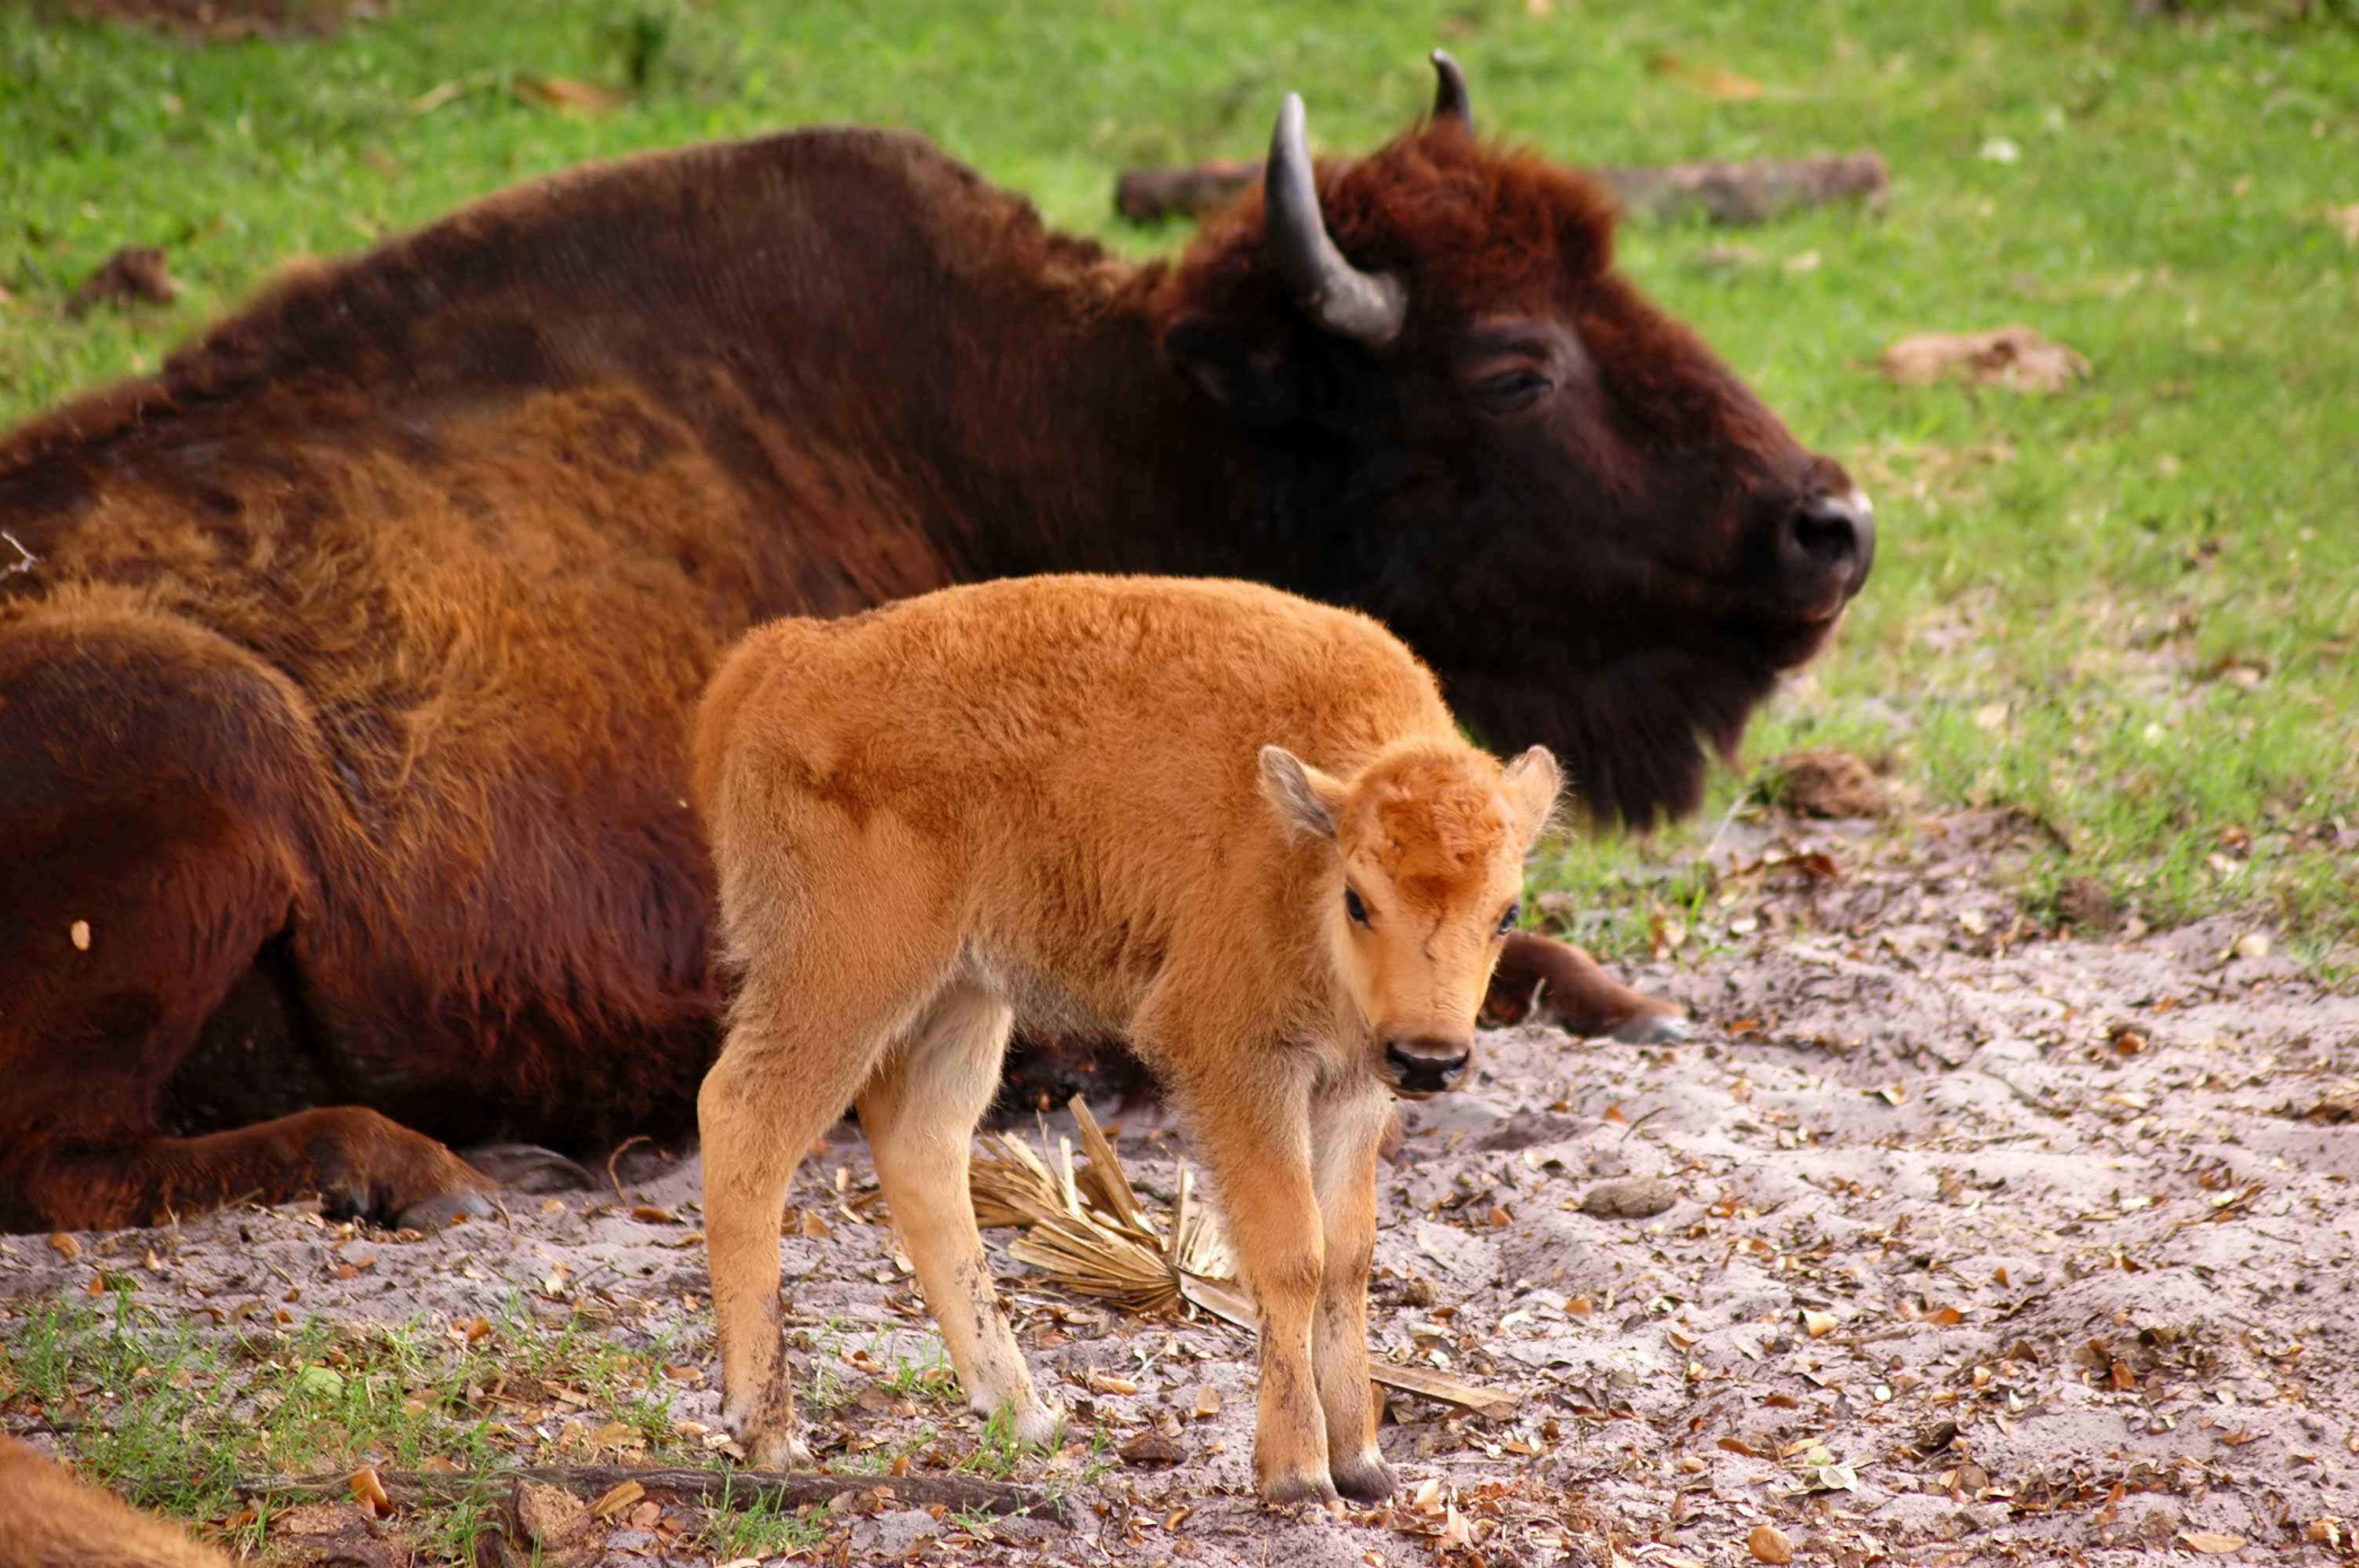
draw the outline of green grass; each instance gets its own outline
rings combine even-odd
[[[1625,265],[1666,306],[1696,324],[1809,441],[1845,458],[1880,503],[1882,557],[1836,647],[1755,727],[1749,755],[1839,743],[1890,763],[1930,805],[2013,806],[2053,827],[2058,840],[2021,874],[2032,909],[2067,875],[2093,875],[2157,925],[2232,907],[2277,923],[2312,955],[2359,934],[2359,253],[2327,215],[2359,203],[2359,24],[2348,6],[2197,4],[2187,19],[2137,19],[2125,0],[1959,4],[1672,0],[1639,8],[1479,0],[1410,7],[1106,3],[991,17],[972,5],[658,0],[498,6],[408,0],[391,19],[325,42],[198,48],[108,30],[0,17],[0,418],[12,419],[159,356],[294,255],[351,251],[493,189],[589,158],[829,118],[913,126],[1038,200],[1051,219],[1144,254],[1181,239],[1119,226],[1107,201],[1114,170],[1136,163],[1257,151],[1280,92],[1301,88],[1325,146],[1364,149],[1409,119],[1430,92],[1421,54],[1443,42],[1468,64],[1484,124],[1574,160],[1647,162],[1876,146],[1895,171],[1884,214],[1819,213],[1739,236],[1693,227],[1627,231]],[[2060,396],[1887,386],[1873,361],[1903,334],[2024,322],[2086,354],[2093,377]],[[63,295],[124,243],[162,243],[186,292],[173,307],[61,319]],[[1629,887],[1630,845],[1579,845],[1551,874],[1577,901],[1614,911],[1613,949],[1691,890]],[[610,114],[556,114],[518,100],[519,72],[639,89]],[[1649,63],[1665,53],[1756,80],[1759,97],[1728,102]],[[1645,849],[1655,860],[1691,851],[1711,821]]]
[[[609,1329],[577,1317],[543,1325],[513,1301],[484,1336],[471,1341],[423,1323],[359,1330],[318,1322],[255,1325],[234,1337],[165,1320],[120,1293],[106,1303],[45,1303],[0,1324],[0,1431],[54,1430],[87,1474],[139,1503],[191,1521],[225,1521],[240,1516],[235,1482],[276,1476],[333,1476],[367,1463],[393,1472],[442,1460],[470,1472],[617,1458],[595,1445],[608,1433],[625,1463],[709,1466],[714,1458],[671,1425],[667,1370],[678,1355],[666,1337],[634,1346],[618,1343]],[[807,1511],[725,1498],[706,1512],[700,1546],[726,1557],[814,1544],[827,1527]],[[473,1537],[495,1522],[497,1485],[482,1496],[406,1510],[402,1530],[429,1563],[473,1562]],[[234,1528],[234,1544],[267,1545],[273,1509],[257,1501],[255,1516]]]

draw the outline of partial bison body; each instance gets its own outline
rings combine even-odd
[[[24,1443],[0,1435],[0,1568],[229,1568],[228,1557],[197,1544],[169,1522],[143,1514],[112,1495],[86,1485]]]
[[[847,613],[949,583],[1057,568],[1246,576],[1380,615],[1439,671],[1458,710],[1495,744],[1552,746],[1596,813],[1639,821],[1694,804],[1708,747],[1726,748],[1778,673],[1814,652],[1867,569],[1868,517],[1839,467],[1805,450],[1723,366],[1612,273],[1607,205],[1585,179],[1474,137],[1459,93],[1431,121],[1361,161],[1312,169],[1290,100],[1259,198],[1211,226],[1178,263],[1134,265],[1043,227],[1030,209],[910,136],[835,128],[647,157],[511,190],[358,259],[292,276],[149,377],[75,402],[0,440],[0,1224],[95,1227],[317,1192],[376,1217],[431,1220],[483,1201],[446,1143],[514,1138],[587,1149],[633,1130],[682,1130],[717,1039],[709,864],[685,797],[690,705],[725,645],[760,619]],[[1595,1025],[1643,1003],[1580,962],[1569,972]]]
[[[722,1054],[700,1092],[706,1214],[727,1422],[760,1461],[804,1458],[779,1344],[779,1219],[799,1156],[855,1098],[888,1204],[971,1403],[1032,1442],[1054,1430],[995,1295],[969,1194],[967,1150],[996,1084],[1012,1025],[1123,1037],[1157,1075],[1208,1168],[1260,1322],[1256,1474],[1266,1498],[1382,1498],[1393,1485],[1377,1446],[1364,1335],[1377,1148],[1393,1095],[1422,1098],[1452,1087],[1470,1063],[1478,1009],[1517,911],[1525,855],[1554,807],[1560,773],[1538,747],[1506,766],[1462,742],[1431,675],[1368,618],[1244,583],[1051,576],[948,589],[848,622],[792,620],[756,630],[723,665],[699,713],[693,784],[718,867],[723,953],[743,977]]]

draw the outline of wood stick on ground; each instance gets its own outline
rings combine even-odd
[[[443,1499],[484,1495],[525,1480],[596,1497],[626,1481],[636,1481],[649,1493],[749,1501],[758,1498],[782,1507],[828,1503],[839,1496],[885,1489],[896,1506],[978,1509],[999,1516],[1053,1515],[1056,1507],[1039,1488],[962,1476],[914,1474],[890,1477],[816,1473],[786,1474],[679,1468],[642,1469],[607,1465],[460,1472],[378,1471],[376,1479],[397,1504],[414,1496]],[[348,1497],[351,1486],[350,1473],[323,1476],[249,1478],[236,1482],[234,1490],[241,1497]]]
[[[1521,1396],[1514,1390],[1492,1389],[1454,1378],[1434,1368],[1371,1359],[1369,1375],[1376,1384],[1463,1409],[1490,1419],[1506,1419],[1520,1405]],[[1233,1283],[1184,1274],[1181,1288],[1184,1298],[1193,1305],[1249,1332],[1256,1331],[1256,1314],[1249,1296]]]
[[[1700,214],[1717,225],[1749,227],[1798,210],[1881,198],[1889,188],[1888,168],[1874,151],[1806,157],[1709,161],[1664,167],[1601,167],[1588,171],[1607,185],[1627,215],[1662,222]],[[1126,171],[1116,180],[1115,207],[1133,222],[1150,223],[1173,215],[1199,219],[1230,202],[1262,177],[1258,163],[1218,162]]]

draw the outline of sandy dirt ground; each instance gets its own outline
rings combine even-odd
[[[1382,1357],[1434,1364],[1519,1399],[1495,1421],[1396,1397],[1382,1439],[1405,1488],[1388,1509],[1264,1511],[1251,1498],[1252,1347],[1228,1325],[1125,1318],[1041,1284],[987,1232],[1037,1371],[1072,1414],[1071,1443],[1018,1472],[1067,1489],[1063,1519],[974,1527],[872,1498],[842,1512],[803,1560],[1256,1564],[1636,1563],[2125,1563],[2157,1553],[2249,1562],[2338,1561],[2359,1518],[2359,997],[2321,988],[2234,923],[2096,935],[2038,930],[1986,874],[2017,827],[1964,817],[1905,830],[1781,819],[1724,835],[1722,890],[1636,979],[1693,1010],[1690,1043],[1642,1049],[1526,1028],[1486,1035],[1479,1082],[1413,1110],[1400,1157],[1386,1168],[1372,1333]],[[516,1200],[512,1218],[416,1239],[352,1232],[296,1210],[222,1214],[167,1231],[85,1236],[71,1261],[38,1238],[9,1238],[0,1254],[1,1311],[84,1291],[95,1268],[209,1333],[245,1333],[280,1309],[342,1323],[462,1325],[515,1296],[551,1324],[577,1315],[633,1344],[672,1331],[674,1429],[685,1448],[720,1441],[694,1160],[658,1162],[626,1160],[623,1190]],[[840,1402],[817,1433],[822,1463],[852,1474],[903,1453],[920,1472],[973,1454],[978,1433],[953,1400],[891,1376],[940,1354],[886,1227],[858,1217],[874,1175],[853,1130],[804,1166],[786,1247],[791,1322]],[[1138,1110],[1106,1111],[1135,1181],[1169,1195],[1178,1138]],[[546,1456],[605,1412],[521,1403],[502,1412],[518,1453]],[[710,1563],[625,1518],[586,1561]],[[1123,1461],[1124,1445],[1178,1451],[1177,1464]]]

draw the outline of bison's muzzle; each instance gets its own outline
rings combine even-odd
[[[1798,611],[1806,621],[1832,620],[1864,584],[1873,562],[1875,538],[1873,509],[1864,492],[1854,487],[1843,493],[1821,495],[1802,502],[1787,518],[1778,541],[1778,564]]]

